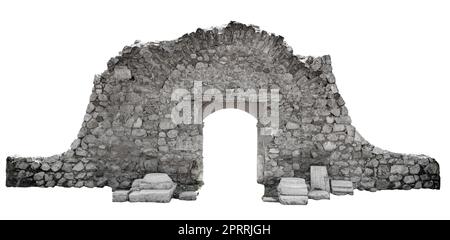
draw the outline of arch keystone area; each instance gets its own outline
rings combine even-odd
[[[135,180],[144,178],[148,173],[166,173],[173,182],[164,182],[176,198],[195,199],[195,193],[202,185],[202,123],[208,112],[223,108],[243,108],[258,119],[258,183],[265,185],[265,198],[277,199],[277,186],[282,178],[303,178],[310,185],[310,166],[324,166],[329,179],[346,181],[335,181],[333,187],[345,189],[349,180],[355,189],[375,191],[389,189],[440,188],[439,164],[432,158],[424,155],[399,154],[380,149],[367,142],[354,128],[343,98],[339,93],[332,70],[330,56],[314,57],[296,56],[281,36],[267,33],[254,26],[231,22],[226,27],[207,30],[199,29],[176,40],[153,43],[136,43],[123,49],[119,56],[111,58],[107,64],[107,70],[94,78],[94,86],[78,136],[70,146],[69,150],[59,155],[43,158],[8,157],[6,186],[11,187],[99,187],[110,186],[120,198],[120,192],[145,185],[145,179],[135,184]],[[174,121],[174,112],[185,120],[181,122]],[[167,179],[158,175],[149,179]],[[179,95],[173,94],[178,88],[183,94]],[[162,194],[158,201],[167,201]],[[139,200],[141,196],[134,194],[134,199]],[[227,92],[234,95],[228,98]]]

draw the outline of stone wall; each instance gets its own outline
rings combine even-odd
[[[170,99],[175,88],[193,89],[195,81],[202,81],[203,89],[215,88],[224,91],[228,89],[279,89],[281,97],[279,108],[280,129],[272,135],[258,137],[258,158],[261,165],[260,183],[266,185],[266,196],[274,195],[274,188],[281,177],[300,177],[309,179],[309,166],[314,165],[326,165],[331,179],[351,180],[357,189],[368,190],[426,188],[440,189],[439,166],[435,160],[426,156],[396,154],[374,147],[360,136],[353,126],[344,101],[338,90],[332,70],[330,56],[314,57],[296,56],[281,36],[270,34],[255,27],[232,22],[224,28],[207,30],[199,29],[176,40],[156,43],[136,43],[123,49],[120,55],[111,59],[105,72],[95,77],[93,89],[78,137],[64,154],[48,158],[7,158],[7,185],[19,187],[33,186],[96,187],[109,186],[114,189],[128,189],[134,179],[142,178],[146,173],[157,172],[167,173],[178,185],[178,190],[197,190],[202,184],[202,124],[175,124],[170,120],[171,109],[177,104]]]

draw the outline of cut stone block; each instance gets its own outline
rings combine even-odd
[[[166,203],[170,202],[171,199],[174,191],[176,187],[176,185],[175,185],[170,189],[160,189],[146,190],[134,191],[129,194],[129,201],[132,202],[151,202]]]
[[[279,202],[279,199],[275,197],[271,197],[263,196],[262,199],[262,201],[267,202]]]
[[[304,179],[298,178],[282,178],[277,188],[278,192],[279,195],[300,196],[307,196],[308,194],[308,188]]]
[[[318,200],[322,200],[324,199],[329,200],[330,198],[330,193],[324,190],[313,190],[308,193],[308,195],[309,199]]]
[[[151,173],[146,175],[143,179],[138,179],[134,181],[132,185],[132,189],[135,191],[144,190],[152,190],[159,189],[168,190],[172,188],[175,184],[167,174],[163,173]]]
[[[308,201],[308,196],[290,196],[280,195],[279,198],[279,202],[284,205],[307,205]]]
[[[336,195],[353,195],[353,184],[351,181],[337,180],[333,180],[332,179],[331,184],[332,193]]]
[[[128,200],[129,191],[115,191],[112,193],[113,201],[114,202],[127,202]]]
[[[327,176],[328,178],[327,168],[324,166],[311,166],[310,170],[311,180],[311,190],[326,190],[327,188]]]
[[[193,201],[197,199],[198,193],[194,191],[185,191],[180,193],[178,199],[179,197],[179,200],[189,201]]]

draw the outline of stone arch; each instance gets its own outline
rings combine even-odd
[[[279,109],[279,128],[262,136],[260,150],[264,154],[262,175],[258,182],[265,185],[267,197],[275,194],[274,187],[281,177],[309,177],[309,166],[314,165],[326,166],[331,179],[351,180],[355,187],[364,190],[434,188],[440,188],[439,166],[435,160],[427,156],[392,153],[375,147],[361,137],[352,125],[345,102],[339,93],[332,70],[330,56],[308,57],[294,55],[292,50],[284,41],[283,37],[268,33],[254,26],[231,22],[226,27],[207,30],[199,29],[176,40],[153,43],[137,43],[125,47],[119,55],[109,60],[106,71],[95,77],[89,104],[78,137],[66,153],[47,158],[7,158],[7,186],[29,186],[102,187],[107,185],[115,189],[128,189],[133,180],[151,172],[165,172],[179,185],[177,191],[196,190],[202,185],[201,173],[202,157],[202,124],[174,124],[171,120],[171,111],[176,104],[171,98],[174,88],[192,90],[196,81],[202,81],[202,88],[229,89],[278,89],[280,94]]]

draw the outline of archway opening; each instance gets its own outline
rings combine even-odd
[[[200,192],[200,198],[215,201],[222,199],[226,202],[235,201],[240,203],[245,202],[253,203],[259,201],[264,192],[264,186],[257,183],[257,119],[248,113],[237,109],[223,109],[208,116],[204,119],[203,136],[203,179],[205,183]]]

